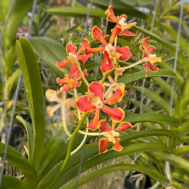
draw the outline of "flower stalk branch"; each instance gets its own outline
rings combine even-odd
[[[121,70],[125,70],[131,68],[144,62],[145,61],[141,60],[133,64],[126,67],[117,68],[115,69],[116,71]]]

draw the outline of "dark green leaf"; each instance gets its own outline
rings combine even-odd
[[[17,178],[9,176],[3,176],[2,179],[1,189],[9,189],[14,188],[12,189],[18,188],[23,189],[25,188],[25,184],[20,180],[17,179]]]

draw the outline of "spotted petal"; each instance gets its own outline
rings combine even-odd
[[[103,121],[100,121],[99,133],[106,132],[111,132],[112,130],[112,129],[109,125],[105,120],[101,120]]]
[[[116,52],[120,53],[121,54],[122,54],[119,58],[120,61],[124,61],[129,59],[131,56],[132,55],[128,47],[124,46],[125,47],[114,47],[116,48]]]
[[[99,148],[99,153],[104,153],[108,150],[107,149],[109,142],[108,138],[102,138],[104,139],[100,139]]]
[[[110,103],[111,105],[117,102],[120,102],[122,99],[125,93],[124,92],[122,89],[118,88],[119,89],[116,89],[115,93],[109,98],[103,101],[104,105],[106,103]]]
[[[123,147],[121,146],[119,142],[120,142],[121,139],[117,138],[116,139],[115,137],[116,143],[113,144],[113,149],[117,151],[122,151]]]
[[[61,62],[57,62],[56,64],[58,68],[62,69],[66,67],[70,62],[70,60],[64,60]]]
[[[107,107],[109,106],[103,105],[101,109],[102,110],[110,116],[112,120],[116,122],[120,122],[123,118],[125,114],[121,108],[118,108],[114,109]]]
[[[69,42],[66,46],[66,48],[67,54],[71,53],[75,54],[77,50],[77,47],[73,45],[72,46]]]
[[[107,43],[103,36],[103,32],[96,26],[94,26],[92,30],[92,37],[97,40],[100,41],[105,47],[107,44]]]
[[[101,69],[103,73],[107,73],[106,72],[111,70],[115,67],[114,66],[110,58],[109,59],[109,55],[106,51],[104,52],[103,61],[101,65]]]
[[[96,107],[89,101],[87,96],[83,96],[79,98],[76,103],[77,106],[80,111],[85,113],[96,109]]]
[[[89,88],[90,92],[94,93],[96,97],[99,97],[102,101],[104,97],[104,93],[105,89],[103,85],[101,83],[97,82],[92,82],[89,86]]]
[[[100,110],[98,107],[95,112],[95,115],[92,121],[87,127],[88,128],[94,131],[95,130],[100,126],[99,119],[99,114]]]
[[[118,20],[114,13],[113,8],[113,7],[111,4],[105,12],[105,14],[109,17],[106,18],[108,21],[118,23]]]
[[[119,126],[114,130],[117,132],[124,132],[128,129],[132,128],[132,125],[128,122],[123,122],[119,124]]]

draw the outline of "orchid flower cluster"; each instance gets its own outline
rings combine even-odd
[[[79,132],[85,135],[104,136],[104,137],[100,139],[99,146],[99,153],[103,153],[107,151],[108,143],[113,142],[113,149],[117,151],[121,151],[122,147],[120,144],[120,132],[124,132],[128,129],[132,128],[132,125],[128,122],[122,121],[125,115],[124,111],[120,108],[112,108],[108,106],[120,102],[125,94],[125,83],[118,83],[118,77],[127,69],[142,63],[148,77],[148,71],[156,72],[159,70],[153,63],[161,62],[161,58],[152,53],[156,47],[147,45],[149,37],[142,40],[142,46],[139,47],[143,54],[142,59],[128,67],[120,67],[116,60],[125,61],[129,59],[132,55],[132,54],[127,46],[119,47],[117,45],[117,36],[136,36],[131,32],[127,30],[136,25],[136,22],[130,23],[126,23],[127,15],[115,16],[112,5],[111,4],[105,12],[108,21],[116,23],[116,26],[111,31],[111,36],[103,36],[103,32],[96,26],[93,27],[92,32],[92,37],[100,42],[102,45],[96,48],[91,48],[89,41],[85,38],[78,51],[77,47],[68,43],[66,47],[67,55],[68,53],[67,59],[56,63],[57,67],[61,69],[70,66],[70,70],[69,74],[65,74],[63,78],[57,78],[57,82],[61,87],[59,91],[47,90],[46,94],[47,100],[57,102],[58,104],[54,106],[47,106],[47,112],[51,117],[57,109],[61,107],[63,123],[65,131],[70,138],[71,134],[66,127],[66,123],[73,114],[69,107],[77,108],[77,116],[80,122],[83,113],[94,114],[93,118],[86,128],[87,132],[79,130]],[[87,74],[87,70],[82,71],[80,63],[84,65],[87,60],[95,53],[103,51],[103,59],[100,67],[103,74],[102,80],[98,81],[94,81],[89,84],[86,78]],[[89,88],[85,95],[78,98],[76,88],[81,85],[81,78]],[[105,112],[112,119],[112,126],[109,125],[106,120],[100,120],[99,115],[101,111]],[[74,90],[74,97],[66,99],[66,92],[69,92]],[[94,131],[99,130],[99,132],[88,132],[88,129]],[[115,78],[110,77],[113,72],[115,77]],[[61,94],[62,95],[62,99],[57,96]],[[104,82],[107,78],[110,82]],[[105,92],[105,86],[109,88]],[[120,124],[116,127],[117,122]]]

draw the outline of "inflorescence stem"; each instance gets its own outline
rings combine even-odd
[[[143,62],[143,60],[141,60],[133,64],[126,67],[116,68],[115,67],[116,72],[118,70],[125,70],[133,67]]]
[[[89,84],[84,75],[83,76],[83,72],[80,66],[80,63],[78,61],[77,66],[78,68],[82,77],[82,78],[87,86],[89,86]]]

